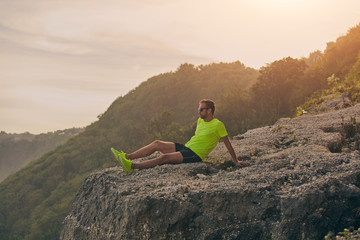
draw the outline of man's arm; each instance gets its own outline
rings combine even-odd
[[[229,139],[228,136],[224,136],[226,137],[221,138],[225,144],[225,145],[233,160],[236,166],[242,167],[246,167],[250,165],[248,163],[243,161],[239,161],[237,160],[235,152]]]

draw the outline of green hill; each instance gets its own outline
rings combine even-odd
[[[0,133],[0,182],[4,180],[8,176],[23,167],[28,163],[39,158],[47,152],[66,142],[69,138],[73,137],[83,130],[74,128],[72,129],[61,130],[54,132],[50,132],[36,135],[28,133],[16,134],[11,134],[3,132]]]
[[[326,96],[330,96],[325,99],[330,100],[330,98],[336,98],[340,96],[344,93],[348,95],[352,106],[360,101],[360,25],[357,26],[350,29],[346,35],[338,38],[335,42],[331,42],[327,44],[327,47],[323,54],[316,54],[318,61],[316,61],[307,75],[308,77],[306,80],[305,84],[309,86],[315,86],[314,82],[316,82],[321,85],[311,90],[317,90],[300,108],[308,110],[310,107],[315,109],[322,104]],[[320,81],[314,81],[315,78],[322,80]]]
[[[224,94],[234,89],[246,89],[254,83],[258,75],[258,71],[244,66],[239,62],[224,63],[195,67],[189,64],[183,64],[174,72],[165,73],[151,78],[124,96],[117,99],[101,117],[98,121],[87,127],[85,131],[27,166],[6,179],[0,185],[0,239],[57,239],[62,226],[62,221],[69,211],[75,195],[85,176],[96,170],[114,165],[109,149],[113,146],[128,151],[132,150],[149,142],[155,137],[160,137],[165,140],[181,141],[193,133],[192,128],[197,116],[198,101],[203,98],[210,98],[216,101]],[[156,130],[158,125],[162,130],[161,134]]]

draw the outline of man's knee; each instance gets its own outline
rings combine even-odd
[[[169,154],[164,154],[160,155],[158,159],[159,161],[159,165],[166,164],[178,164],[182,162],[183,160],[182,156],[179,152],[178,154],[168,153]]]
[[[159,140],[155,140],[151,143],[156,146],[161,145],[161,142],[163,142]]]
[[[158,140],[156,140],[151,143],[155,149],[155,150],[160,151],[161,151],[163,146],[162,141]]]
[[[168,160],[168,156],[165,154],[161,154],[163,155],[160,155],[158,159],[159,161],[159,165],[166,164]]]
[[[169,142],[165,142],[160,140],[156,140],[152,142],[153,147],[154,145],[155,150],[159,151],[163,153],[173,152],[174,151],[173,147],[174,149],[173,143]]]

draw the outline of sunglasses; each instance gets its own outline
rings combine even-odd
[[[198,111],[201,112],[205,109],[210,109],[208,108],[198,108]]]

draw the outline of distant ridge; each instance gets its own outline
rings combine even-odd
[[[84,130],[76,127],[71,129],[59,130],[54,132],[50,132],[41,134],[36,134],[27,133],[15,134],[5,133],[3,130],[0,134],[0,182],[4,180],[8,176],[23,167],[30,162],[37,159],[46,153],[64,143],[70,138],[75,136]]]

